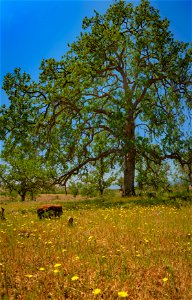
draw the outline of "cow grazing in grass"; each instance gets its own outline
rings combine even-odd
[[[45,217],[49,218],[54,217],[59,217],[61,216],[63,212],[62,210],[62,206],[60,205],[49,204],[47,205],[43,205],[37,209],[37,213],[39,218],[41,219]]]

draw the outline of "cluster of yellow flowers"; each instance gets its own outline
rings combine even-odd
[[[119,293],[118,291],[118,297],[121,298],[126,298],[128,295],[128,293],[124,291],[120,291]],[[97,288],[95,289],[91,292],[95,295],[101,294],[102,293],[101,289]]]

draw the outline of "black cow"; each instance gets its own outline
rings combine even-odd
[[[54,216],[55,217],[59,217],[61,216],[63,212],[62,207],[61,205],[47,204],[48,205],[43,205],[37,209],[37,213],[39,218],[41,219],[45,217],[46,217],[50,218]]]

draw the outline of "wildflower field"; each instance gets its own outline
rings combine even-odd
[[[35,299],[52,299],[56,300],[63,299],[138,299],[159,299],[187,300],[192,299],[192,253],[191,249],[192,237],[192,209],[190,205],[182,206],[178,209],[174,206],[157,205],[145,206],[135,204],[129,205],[129,199],[121,201],[115,201],[109,205],[104,205],[105,200],[98,205],[94,205],[95,201],[77,201],[59,202],[63,207],[63,214],[60,218],[56,218],[39,220],[36,213],[39,202],[9,202],[4,206],[6,214],[6,220],[0,222],[0,265],[1,299],[20,299],[24,300]],[[68,226],[67,219],[71,215],[74,219],[74,226]]]

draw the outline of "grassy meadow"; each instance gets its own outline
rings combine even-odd
[[[192,208],[189,204],[177,206],[160,203],[156,205],[138,198],[129,199],[115,198],[109,201],[109,197],[95,200],[63,200],[56,197],[51,202],[63,204],[63,215],[59,218],[38,220],[36,209],[40,204],[45,203],[46,197],[35,202],[3,202],[6,220],[0,220],[0,269],[1,299],[36,299],[41,300],[52,299],[56,300],[65,299],[134,299],[141,300],[160,299],[187,300],[192,299],[192,253],[191,249],[192,237]],[[74,218],[74,226],[68,226],[67,220],[70,215]]]

